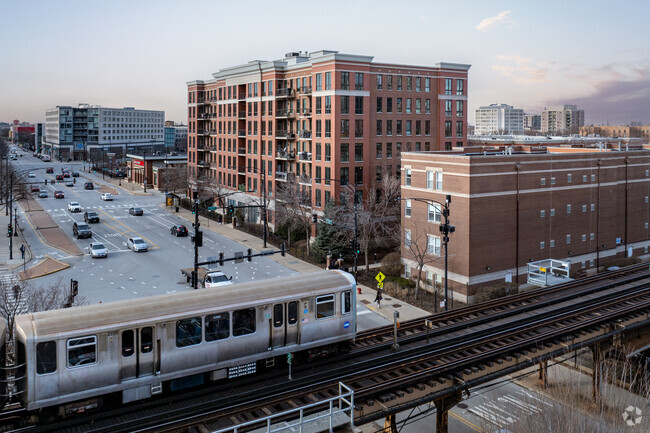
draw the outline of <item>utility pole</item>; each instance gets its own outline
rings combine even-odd
[[[358,245],[358,213],[357,200],[356,187],[353,195],[354,205],[354,272],[355,282],[357,282],[357,263],[359,246]]]
[[[11,226],[13,218],[13,182],[14,174],[12,170],[10,181],[10,187],[6,204],[9,208],[9,226]],[[9,246],[9,259],[13,261],[13,233],[10,233]]]
[[[200,225],[199,220],[199,207],[198,190],[193,190],[195,220],[194,225],[195,232],[194,239],[194,270],[192,278],[192,284],[195,291],[198,287],[198,253],[199,241],[200,237],[199,232]]]

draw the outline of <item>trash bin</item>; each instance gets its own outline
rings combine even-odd
[[[179,210],[179,206],[176,206],[175,209],[175,210],[178,214]]]

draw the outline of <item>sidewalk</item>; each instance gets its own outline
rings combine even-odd
[[[23,260],[19,249],[21,245],[25,244],[25,263],[29,262],[31,259],[31,254],[27,244],[26,245],[22,237],[20,229],[18,231],[18,236],[13,236],[11,240],[13,244],[12,252],[13,250],[12,258],[10,259],[9,247],[10,239],[7,235],[7,227],[10,222],[10,217],[5,214],[4,208],[0,208],[0,231],[0,272],[7,271],[11,271],[23,265]]]

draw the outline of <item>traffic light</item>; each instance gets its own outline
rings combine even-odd
[[[283,243],[282,242],[280,246],[281,248],[281,256],[284,257],[285,257],[285,244]]]
[[[71,279],[71,289],[70,294],[72,298],[76,297],[78,293],[78,281],[76,280]]]
[[[252,260],[252,250],[253,249],[249,248],[247,250],[247,258],[248,262],[251,262]]]
[[[352,240],[349,241],[349,246],[351,250],[354,250],[355,246],[355,242],[353,238]]]
[[[234,215],[235,211],[235,209],[234,205],[229,205],[228,209],[230,214],[230,215]]]
[[[8,230],[7,234],[9,237],[12,236],[12,232],[13,232],[12,228],[12,224],[10,222],[8,225]]]
[[[47,185],[47,180],[48,179],[44,180],[44,183],[46,187]]]
[[[195,235],[194,234],[190,235],[191,244],[192,243],[196,242],[195,241]]]
[[[317,223],[318,221],[318,215],[315,213],[313,213],[312,216],[313,223]]]
[[[202,247],[203,233],[202,231],[197,230],[195,236],[195,240],[197,248],[198,247]]]
[[[219,254],[219,264],[220,266],[224,266],[224,254],[225,253],[221,252]]]

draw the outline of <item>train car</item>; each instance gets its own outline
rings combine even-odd
[[[27,410],[52,408],[59,417],[103,406],[105,396],[119,397],[122,403],[148,398],[155,394],[255,372],[259,368],[273,365],[281,356],[286,361],[286,353],[293,353],[305,359],[338,350],[354,339],[356,332],[356,294],[353,276],[341,271],[322,271],[314,273],[250,282],[221,287],[217,290],[202,290],[23,315],[16,318],[16,347],[20,357],[26,360],[24,379],[20,384],[20,395]]]

